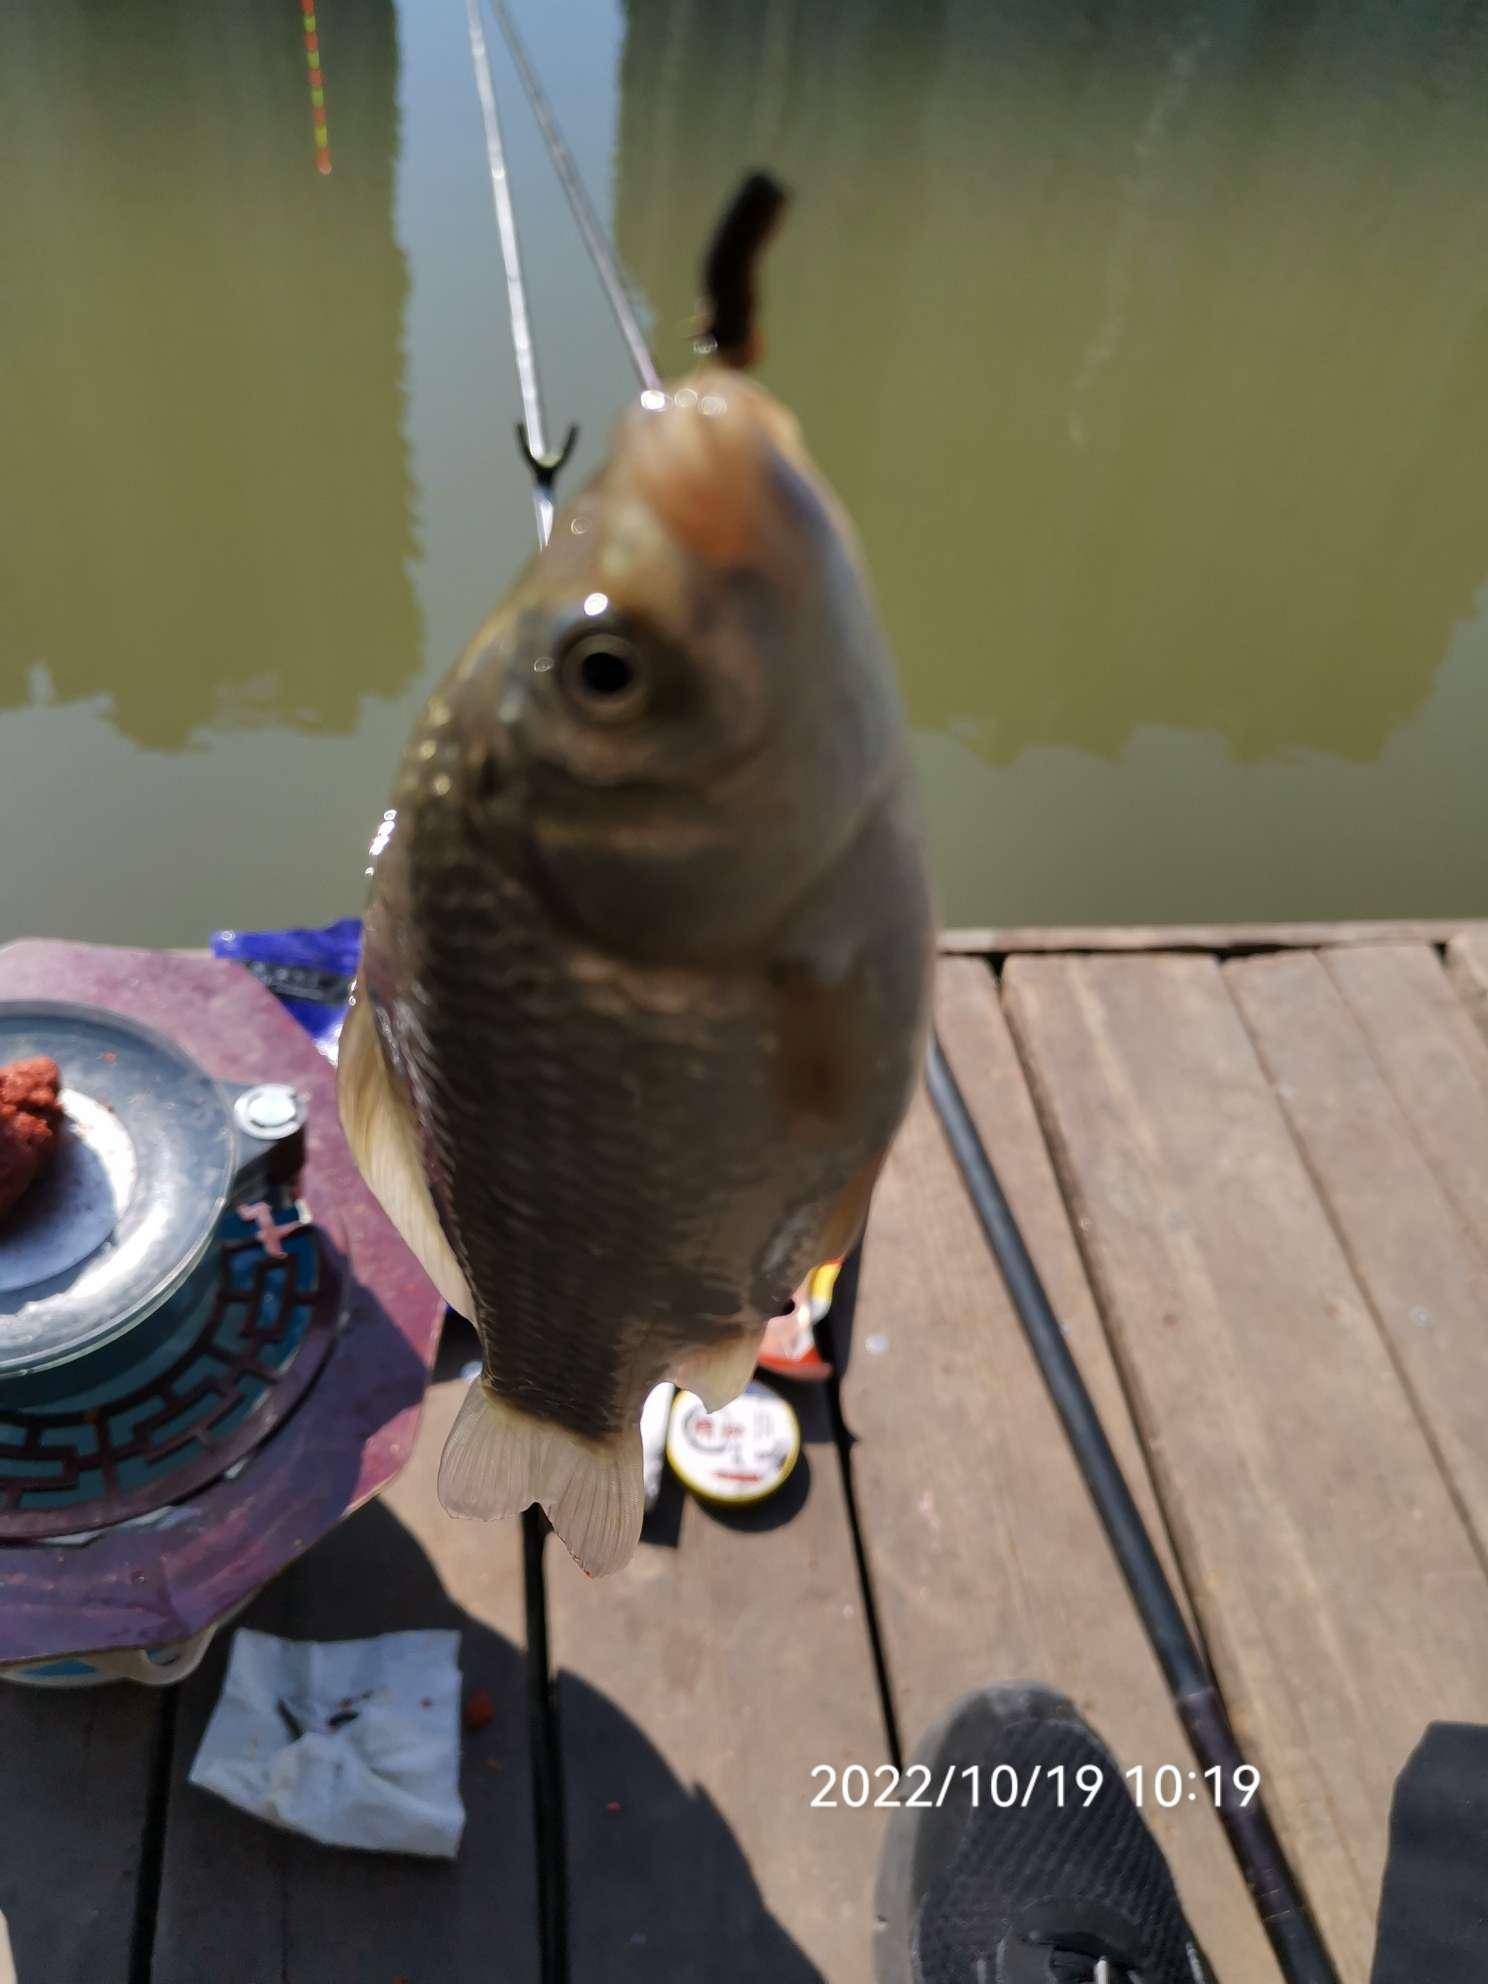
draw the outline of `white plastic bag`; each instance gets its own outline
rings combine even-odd
[[[414,1631],[341,1642],[297,1642],[242,1628],[236,1633],[223,1689],[194,1761],[189,1781],[276,1825],[331,1845],[454,1858],[465,1820],[458,1788],[460,1725],[459,1633],[451,1631]]]

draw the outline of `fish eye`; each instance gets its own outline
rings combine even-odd
[[[589,720],[610,723],[628,721],[641,713],[649,701],[650,685],[644,660],[632,641],[610,630],[593,630],[573,641],[559,659],[559,679],[567,699]]]

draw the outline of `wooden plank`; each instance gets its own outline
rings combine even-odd
[[[1462,1002],[1477,1024],[1484,1037],[1488,1039],[1488,933],[1476,927],[1449,940],[1446,949],[1448,977]]]
[[[1007,1005],[1143,1432],[1225,1695],[1267,1784],[1274,1814],[1348,1984],[1367,1975],[1392,1782],[1428,1719],[1488,1717],[1488,1591],[1472,1545],[1213,960],[1156,958],[1014,959],[1005,972]]]
[[[878,1187],[865,1250],[851,1364],[844,1380],[844,1414],[853,1433],[856,1494],[898,1716],[906,1748],[961,1692],[993,1682],[1038,1679],[1070,1693],[1126,1764],[1195,1766],[1160,1673],[929,1103],[919,1097]],[[1154,1496],[989,972],[959,961],[941,966],[937,1017],[942,1041],[1148,1523],[1167,1549]],[[1185,1800],[1180,1809],[1148,1814],[1168,1854],[1197,1931],[1223,1976],[1260,1980],[1278,1975],[1244,1885],[1213,1812]]]
[[[1488,1043],[1453,988],[1436,952],[1424,946],[1382,946],[1325,955],[1323,963],[1367,1038],[1374,1062],[1410,1125],[1417,1147],[1465,1226],[1488,1248]]]
[[[184,1781],[223,1680],[228,1633],[181,1692],[152,1984],[268,1984],[360,1984],[499,1976],[502,1984],[531,1984],[538,1976],[535,1874],[521,1611],[519,1527],[453,1523],[438,1510],[433,1485],[438,1456],[464,1386],[452,1377],[432,1388],[410,1467],[389,1492],[340,1526],[271,1585],[241,1622],[293,1638],[331,1639],[434,1627],[460,1630],[462,1687],[489,1689],[497,1716],[485,1730],[465,1737],[460,1783],[468,1819],[458,1860],[452,1863],[330,1849],[260,1823]]]
[[[948,959],[937,968],[936,1020],[938,1034],[1081,1371],[1189,1624],[1196,1622],[1166,1524],[1071,1227],[1054,1169],[990,970],[980,961]],[[988,1271],[996,1278],[996,1265],[982,1240]]]
[[[1226,967],[1227,980],[1351,1264],[1390,1345],[1421,1420],[1463,1507],[1482,1555],[1488,1552],[1488,1454],[1482,1437],[1488,1411],[1488,1252],[1462,1220],[1418,1145],[1410,1119],[1380,1073],[1370,1040],[1315,953],[1239,961]],[[1388,958],[1362,951],[1354,960],[1379,965],[1379,984],[1368,990],[1369,971],[1349,974],[1382,1020],[1401,979]],[[1488,1143],[1488,1110],[1475,1123],[1477,1145]],[[1439,980],[1440,970],[1429,952],[1420,954]]]
[[[0,1848],[0,1913],[8,1924],[17,1976],[50,1984],[99,1984],[128,1977],[154,1751],[160,1726],[161,1696],[123,1683],[85,1690],[43,1690],[0,1683],[0,1807],[6,1814],[4,1843]]]
[[[1341,947],[1384,943],[1445,944],[1466,932],[1488,953],[1488,920],[1467,918],[1294,923],[1193,924],[1158,926],[982,926],[942,931],[938,944],[943,954],[1011,955],[1020,953],[1188,951],[1221,952],[1266,949]]]
[[[562,1741],[573,1984],[756,1984],[808,1984],[867,1976],[872,1925],[871,1894],[882,1812],[812,1809],[813,1764],[877,1766],[887,1754],[837,1455],[819,1390],[795,1390],[807,1443],[796,1479],[752,1520],[716,1517],[695,1501],[682,1506],[677,1549],[645,1544],[628,1570],[598,1584],[582,1578],[557,1543],[548,1543],[547,1588]]]

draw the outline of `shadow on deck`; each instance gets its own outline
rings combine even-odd
[[[174,1694],[0,1695],[0,1764],[13,1818],[0,1869],[21,1984],[375,1984],[572,1979],[575,1983],[866,1980],[881,1810],[814,1807],[813,1765],[882,1767],[962,1690],[993,1680],[1040,1678],[1071,1693],[1127,1766],[1145,1766],[1149,1810],[1201,1939],[1225,1980],[1277,1979],[1255,1911],[1204,1796],[1153,1808],[1154,1772],[1195,1763],[932,1111],[919,1097],[875,1198],[840,1393],[798,1393],[810,1453],[793,1495],[755,1523],[724,1522],[674,1490],[632,1569],[593,1587],[551,1545],[540,1590],[553,1679],[530,1672],[521,1533],[447,1522],[434,1500],[434,1465],[459,1398],[468,1341],[449,1336],[412,1461],[394,1487],[275,1581],[245,1622],[294,1636],[339,1637],[412,1627],[458,1627],[466,1689],[489,1688],[497,1719],[465,1743],[466,1841],[454,1866],[330,1852],[262,1827],[184,1784],[225,1664],[225,1643]],[[1429,1719],[1488,1720],[1488,1334],[1488,932],[1466,926],[1294,932],[970,933],[940,966],[939,1033],[1134,1492],[1195,1625],[1343,1980],[1367,1977],[1391,1784]],[[563,1852],[534,1825],[533,1760],[557,1759],[543,1810],[561,1801]]]

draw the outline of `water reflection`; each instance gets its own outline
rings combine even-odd
[[[797,186],[800,205],[770,258],[767,377],[806,413],[809,437],[858,518],[902,662],[912,717],[1003,765],[1039,743],[1115,757],[1149,724],[1219,732],[1234,759],[1273,759],[1303,747],[1368,761],[1426,697],[1453,631],[1488,572],[1478,469],[1488,443],[1488,268],[1478,242],[1488,139],[1488,13],[1481,9],[1145,4],[873,0],[628,0],[618,195],[620,247],[656,307],[658,341],[670,365],[681,359],[699,239],[738,172],[766,160]]]
[[[1459,914],[1488,910],[1488,546],[1476,469],[1488,437],[1488,269],[1477,235],[1488,140],[1488,2],[1387,8],[1366,0],[1125,0],[512,0],[590,187],[651,303],[660,356],[682,363],[700,245],[741,169],[765,161],[801,196],[765,267],[767,376],[792,402],[859,520],[903,665],[945,914],[960,923]],[[59,816],[0,888],[0,932],[198,944],[208,931],[349,914],[412,710],[531,552],[531,509],[510,438],[518,403],[463,7],[394,0],[319,0],[333,174],[317,175],[299,6],[283,0],[0,0],[0,826]],[[516,84],[497,70],[552,420],[582,429],[570,488],[593,466],[632,379]]]
[[[405,566],[414,548],[403,440],[400,337],[407,276],[392,230],[397,55],[392,0],[336,0],[320,27],[334,174],[318,176],[299,10],[228,0],[15,0],[0,10],[0,261],[10,274],[0,315],[0,428],[6,433],[6,525],[0,536],[0,706],[106,697],[112,723],[139,746],[176,751],[198,731],[277,725],[322,732],[350,732],[364,693],[394,693],[419,666],[419,621]]]

